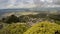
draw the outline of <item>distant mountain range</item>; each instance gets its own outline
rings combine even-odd
[[[43,8],[20,8],[8,9],[0,9],[0,16],[4,15],[6,13],[17,12],[28,11],[28,12],[31,11],[59,11],[60,13],[60,7],[50,8],[45,8],[41,7]]]
[[[29,9],[25,8],[21,8],[17,9],[0,9],[0,16],[3,14],[7,13],[16,12],[25,11],[29,11]]]
[[[33,10],[42,11],[50,11],[55,10],[60,11],[60,7],[52,7],[54,8],[50,7],[45,8],[47,7],[39,7],[37,8],[33,8]]]
[[[60,7],[56,7],[52,8],[48,7],[50,8],[39,7],[41,8],[37,7],[39,8],[34,7],[36,8],[18,8],[6,9],[0,9],[0,12],[12,12],[16,11],[14,12],[19,11],[33,11],[31,10],[36,11],[46,11],[57,10],[58,11],[59,10],[60,12]]]

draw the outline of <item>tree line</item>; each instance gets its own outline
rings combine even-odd
[[[56,21],[60,21],[60,15],[53,15],[49,14],[49,16],[45,16],[48,14],[38,14],[34,15],[30,14],[31,15],[22,15],[18,17],[14,15],[11,15],[5,18],[2,18],[1,21],[5,23],[13,23],[11,22],[15,23],[20,22],[24,22],[24,23],[28,22],[30,18],[39,18],[37,19],[42,18],[46,18],[45,21],[46,19],[51,20],[52,19]]]

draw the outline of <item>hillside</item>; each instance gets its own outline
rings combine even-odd
[[[4,25],[2,29],[1,29],[0,30],[0,34],[22,34],[29,28],[31,27],[25,23],[15,23],[11,24],[6,24],[6,27],[4,23],[3,25]],[[1,27],[1,26],[0,24],[0,29]]]
[[[42,21],[44,22],[37,23],[34,25],[23,34],[60,34],[60,25],[56,24],[57,23],[46,21]]]

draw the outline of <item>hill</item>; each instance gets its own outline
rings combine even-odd
[[[52,23],[48,21],[43,21],[45,22],[41,22],[34,25],[23,34],[60,34],[60,25],[53,23]]]

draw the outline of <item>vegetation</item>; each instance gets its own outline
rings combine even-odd
[[[29,21],[29,17],[25,15],[23,15],[19,17],[19,22],[25,22],[25,23]]]
[[[54,19],[56,22],[56,20],[59,21],[60,21],[60,14],[56,14],[58,15],[53,15],[49,16],[49,18]]]
[[[24,33],[25,34],[60,34],[60,25],[56,24],[57,23],[52,23],[48,21],[44,21],[44,22],[37,23],[37,24],[33,26]]]
[[[8,16],[6,18],[3,18],[0,20],[0,22],[2,22],[0,23],[0,34],[60,34],[60,14],[46,14],[46,13],[33,14],[33,15],[32,14],[29,14],[29,15],[22,15],[18,17],[14,15]],[[3,23],[1,24],[1,23]],[[32,25],[31,25],[32,24]],[[31,27],[32,26],[32,27]]]
[[[49,14],[43,13],[45,14],[42,13],[38,13],[40,14],[31,15],[33,14],[26,15],[22,15],[18,17],[14,15],[9,16],[5,18],[2,18],[2,22],[10,24],[10,23],[15,22],[13,23],[22,22],[26,23],[30,21],[31,18],[31,20],[36,18],[35,22],[36,20],[37,22],[39,18],[41,20],[42,18],[43,22],[45,20],[49,20],[49,21],[53,20],[56,24],[58,20],[59,23],[60,19],[60,14],[55,14],[57,15],[53,14]],[[48,15],[48,16],[47,17],[47,15]]]
[[[9,23],[15,22],[13,23],[19,22],[19,18],[17,16],[13,15],[9,16],[5,18],[2,18],[2,20],[4,23],[8,23],[11,24]]]
[[[60,24],[60,14],[53,15],[53,14],[49,16],[49,19],[53,19],[55,23]]]
[[[23,34],[23,32],[25,32],[30,26],[25,23],[14,23],[12,24],[8,24],[10,25],[6,26],[0,30],[0,34]]]

